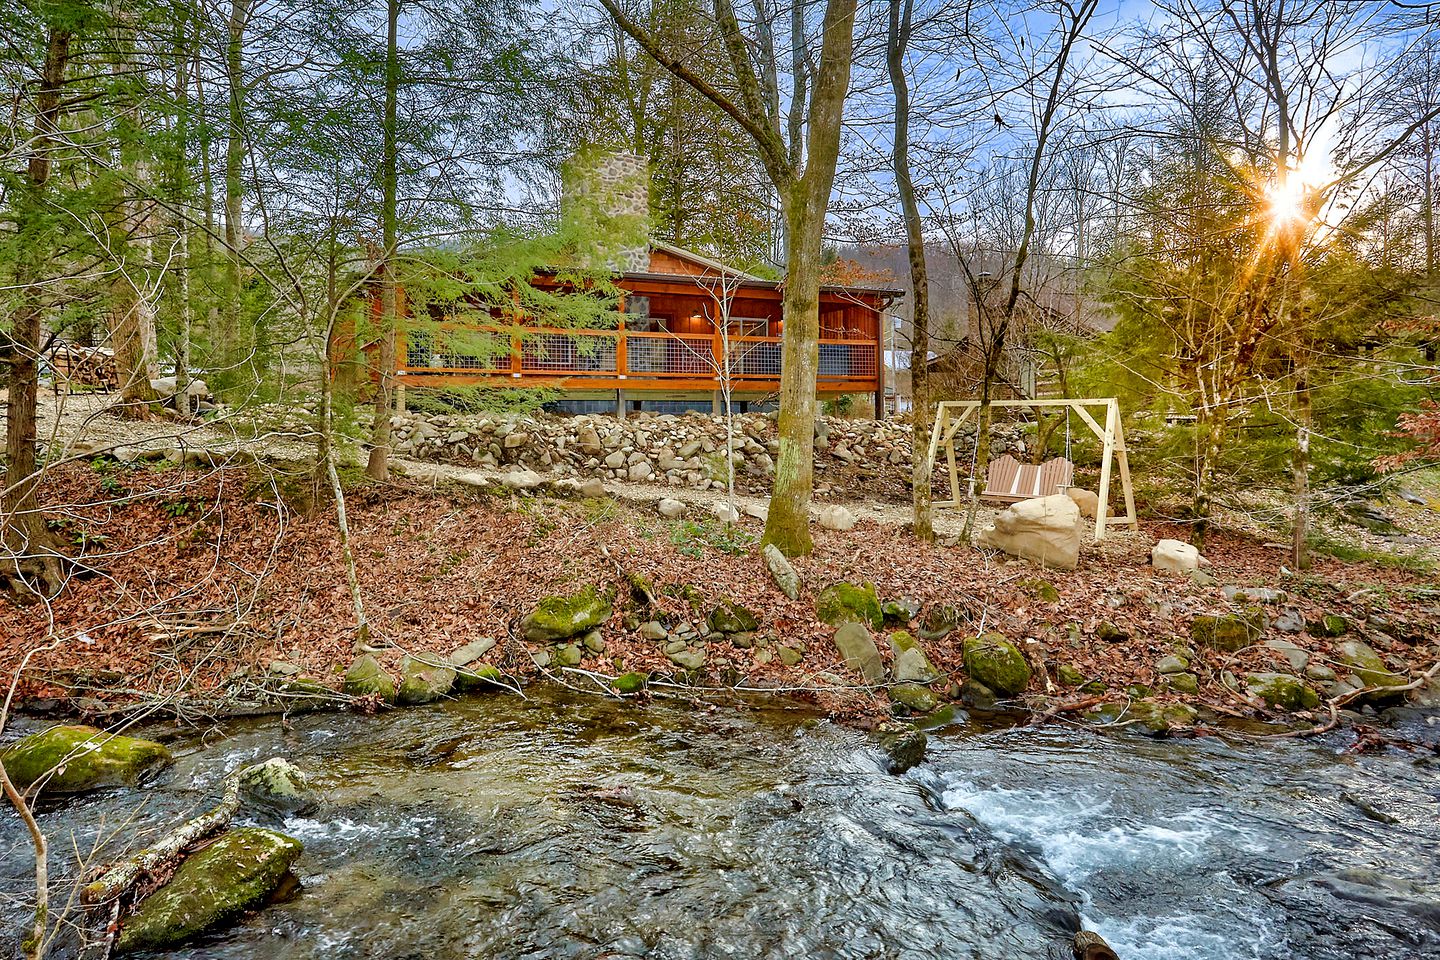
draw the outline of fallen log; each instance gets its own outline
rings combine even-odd
[[[1075,935],[1072,946],[1076,960],[1118,960],[1118,956],[1100,935],[1091,931],[1081,931]]]
[[[144,878],[152,875],[183,855],[186,849],[227,827],[240,806],[240,777],[246,768],[240,768],[226,779],[221,801],[216,807],[182,824],[154,844],[113,866],[97,879],[83,887],[80,900],[88,906],[103,903],[119,897]]]

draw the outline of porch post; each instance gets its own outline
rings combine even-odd
[[[622,388],[616,390],[616,410],[615,414],[617,418],[622,420],[626,419],[626,391]]]

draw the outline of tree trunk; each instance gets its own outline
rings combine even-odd
[[[381,307],[378,359],[378,382],[376,386],[372,432],[372,444],[366,470],[368,476],[379,481],[387,480],[391,438],[392,394],[396,365],[397,293],[394,263],[398,236],[397,217],[398,165],[397,134],[397,101],[400,82],[398,43],[398,22],[401,0],[388,0],[383,132],[383,150],[381,174],[383,195],[381,217],[382,222]]]
[[[1197,422],[1197,454],[1195,495],[1192,508],[1193,520],[1191,544],[1203,550],[1211,516],[1216,478],[1216,466],[1224,441],[1225,416],[1222,409],[1207,409],[1202,407]]]
[[[887,63],[895,104],[893,167],[907,235],[908,256],[913,294],[910,369],[912,401],[912,530],[921,541],[934,541],[932,497],[932,467],[929,456],[931,417],[928,377],[929,309],[927,264],[921,217],[910,172],[908,135],[910,105],[904,66],[904,57],[910,34],[913,0],[890,0]]]
[[[1296,420],[1296,442],[1292,457],[1292,472],[1295,498],[1292,531],[1291,560],[1297,572],[1309,567],[1306,545],[1308,535],[1310,447],[1312,408],[1308,380],[1302,369],[1297,381],[1296,394],[1297,413]]]
[[[242,331],[243,277],[241,250],[244,240],[242,217],[244,146],[244,106],[246,94],[244,74],[244,36],[252,0],[232,0],[228,26],[225,66],[228,89],[228,115],[224,179],[224,238],[227,254],[227,278],[224,307],[220,312],[222,324],[216,340],[225,381],[236,382],[236,368],[250,362],[254,339],[251,331]]]
[[[60,557],[38,507],[37,438],[38,359],[41,341],[41,320],[45,307],[45,271],[50,264],[46,203],[63,83],[70,54],[71,30],[53,27],[49,30],[45,62],[36,99],[36,116],[26,174],[16,205],[17,228],[22,237],[30,235],[19,247],[21,253],[16,270],[17,306],[13,315],[6,435],[6,465],[3,494],[0,498],[0,528],[4,556],[0,560],[0,586],[21,601],[53,596],[63,585],[64,573]]]

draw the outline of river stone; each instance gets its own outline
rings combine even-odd
[[[968,704],[978,709],[985,710],[994,709],[997,705],[997,696],[993,690],[972,678],[967,678],[960,686],[960,696]]]
[[[834,635],[834,643],[847,667],[857,672],[869,683],[880,683],[884,678],[885,668],[878,649],[868,629],[860,623],[849,622],[841,625]]]
[[[1185,659],[1175,655],[1171,655],[1163,658],[1157,662],[1156,667],[1157,672],[1161,674],[1174,674],[1181,673],[1187,670],[1189,665]]]
[[[1195,674],[1187,672],[1165,674],[1164,681],[1166,686],[1180,693],[1189,694],[1197,694],[1199,690],[1199,680]]]
[[[579,488],[579,492],[583,497],[595,499],[604,498],[607,494],[604,483],[601,479],[592,477],[581,481]]]
[[[929,640],[941,640],[970,620],[965,611],[958,607],[950,605],[937,605],[928,610],[917,631],[922,639]]]
[[[778,645],[776,653],[784,666],[793,667],[799,664],[803,659],[804,654],[802,650],[796,647],[787,645]]]
[[[1062,494],[1020,501],[999,513],[992,524],[981,530],[977,540],[979,544],[1056,569],[1073,570],[1077,566],[1081,542],[1081,514],[1075,501]]]
[[[886,624],[907,624],[916,617],[920,610],[920,605],[917,601],[907,598],[902,598],[898,600],[887,600],[882,605],[882,615]]]
[[[666,654],[667,658],[679,666],[692,671],[701,669],[705,663],[706,653],[703,648],[687,647]]]
[[[394,703],[396,699],[396,686],[394,678],[382,668],[373,655],[365,654],[354,661],[345,674],[342,690],[348,695],[355,697],[364,697],[375,696],[387,703]]]
[[[244,768],[239,775],[240,786],[249,799],[264,806],[284,814],[302,814],[314,810],[318,805],[318,796],[301,769],[283,758],[276,757]]]
[[[455,682],[456,670],[437,655],[427,655],[422,659],[407,655],[402,661],[400,672],[401,677],[396,700],[403,705],[417,705],[435,701],[449,693]]]
[[[583,651],[580,644],[574,642],[558,646],[554,652],[554,663],[560,666],[576,667],[583,661]]]
[[[889,640],[894,657],[893,671],[896,681],[907,682],[928,683],[936,679],[940,675],[930,661],[919,641],[906,631],[896,631],[890,635]]]
[[[1328,666],[1321,664],[1311,663],[1306,667],[1304,672],[1307,679],[1324,683],[1329,683],[1334,682],[1337,678],[1336,672]]]
[[[1192,726],[1198,717],[1198,710],[1183,703],[1162,704],[1148,699],[1139,699],[1124,703],[1106,703],[1093,715],[1103,723],[1128,722],[1138,732],[1151,735],[1163,733],[1175,727]]]
[[[1307,622],[1306,627],[1307,632],[1316,637],[1337,637],[1346,633],[1349,628],[1347,620],[1342,616],[1335,614],[1326,614],[1313,621]]]
[[[101,788],[133,785],[147,774],[170,763],[170,752],[162,745],[152,741],[107,733],[92,726],[64,725],[50,728],[25,737],[0,753],[0,760],[12,781],[21,789],[28,788],[54,769],[42,788],[47,793],[74,793]]]
[[[686,507],[683,502],[672,498],[662,498],[657,505],[657,510],[659,515],[667,519],[677,519],[685,513]]]
[[[969,640],[964,645],[963,660],[968,676],[1001,696],[1017,696],[1026,689],[1031,677],[1030,667],[1017,647],[997,634],[991,633]]]
[[[893,775],[903,774],[924,761],[928,740],[926,734],[922,731],[907,727],[891,729],[882,729],[879,733],[880,744],[887,757],[887,771]]]
[[[917,713],[929,713],[938,707],[939,701],[935,694],[922,684],[906,682],[893,685],[889,690],[890,699]]]
[[[706,621],[710,631],[724,634],[747,633],[756,631],[759,627],[759,620],[754,613],[735,602],[726,600],[720,602],[709,614]]]
[[[273,831],[255,828],[234,829],[184,861],[170,881],[140,902],[132,915],[124,921],[115,944],[118,952],[163,948],[177,944],[231,920],[266,901],[280,885],[303,849],[300,841]]]
[[[1340,643],[1336,648],[1339,659],[1351,668],[1356,676],[1364,686],[1375,686],[1379,687],[1403,685],[1406,681],[1403,676],[1391,670],[1380,655],[1370,645],[1358,640],[1348,640]]]
[[[1077,687],[1085,682],[1085,675],[1076,667],[1070,664],[1060,664],[1056,671],[1058,681],[1067,686]]]
[[[1262,631],[1263,615],[1256,607],[1246,614],[1204,615],[1195,617],[1192,623],[1192,637],[1197,645],[1227,652],[1235,652],[1258,641]]]
[[[483,663],[456,668],[453,690],[463,692],[504,685],[502,672],[495,666]]]
[[[1167,538],[1159,540],[1152,550],[1152,567],[1158,570],[1187,574],[1198,570],[1202,562],[1202,558],[1197,548],[1182,541]]]
[[[1310,657],[1306,651],[1291,641],[1280,639],[1265,640],[1264,646],[1277,653],[1283,658],[1293,671],[1303,671],[1308,665]]]
[[[457,667],[466,667],[478,661],[495,646],[496,642],[493,638],[480,638],[453,651],[450,656],[449,660],[452,665]]]
[[[831,585],[820,592],[816,600],[817,618],[833,627],[848,623],[866,624],[877,629],[883,625],[883,615],[874,585],[867,582],[862,586],[842,582]]]
[[[773,579],[783,594],[792,600],[798,600],[800,593],[800,578],[792,564],[774,544],[766,544],[762,552],[765,564]]]
[[[1259,698],[1271,707],[1291,711],[1316,708],[1320,702],[1319,694],[1293,675],[1279,673],[1254,673],[1246,675],[1246,692]]]
[[[646,674],[635,672],[628,672],[614,678],[611,682],[611,687],[618,693],[622,695],[629,695],[637,693],[644,689],[647,679]]]
[[[1281,632],[1288,633],[1298,633],[1304,630],[1305,622],[1299,611],[1293,608],[1284,608],[1274,620],[1274,627]]]
[[[552,642],[587,633],[609,619],[613,611],[610,601],[591,584],[573,595],[557,595],[543,598],[533,611],[522,620],[520,625],[526,640],[535,643]]]

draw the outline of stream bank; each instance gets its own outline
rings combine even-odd
[[[1218,737],[1184,741],[1099,736],[1064,722],[1036,730],[968,719],[932,731],[929,761],[900,777],[889,776],[871,739],[802,707],[781,710],[775,698],[718,708],[659,701],[643,706],[536,686],[526,694],[440,702],[372,717],[341,713],[231,721],[213,728],[151,723],[131,732],[164,740],[175,763],[148,783],[42,804],[40,819],[55,841],[57,876],[74,877],[73,853],[104,841],[100,860],[146,842],[211,802],[227,773],[281,755],[302,768],[322,800],[317,810],[290,815],[243,808],[234,825],[276,829],[301,841],[298,894],[165,955],[186,958],[621,957],[1056,958],[1081,923],[1100,931],[1125,960],[1252,960],[1440,957],[1440,891],[1435,888],[1437,830],[1435,759],[1393,750],[1352,757],[1342,735],[1258,744]],[[23,833],[8,809],[0,817],[0,888],[11,903],[23,903],[30,865]]]

